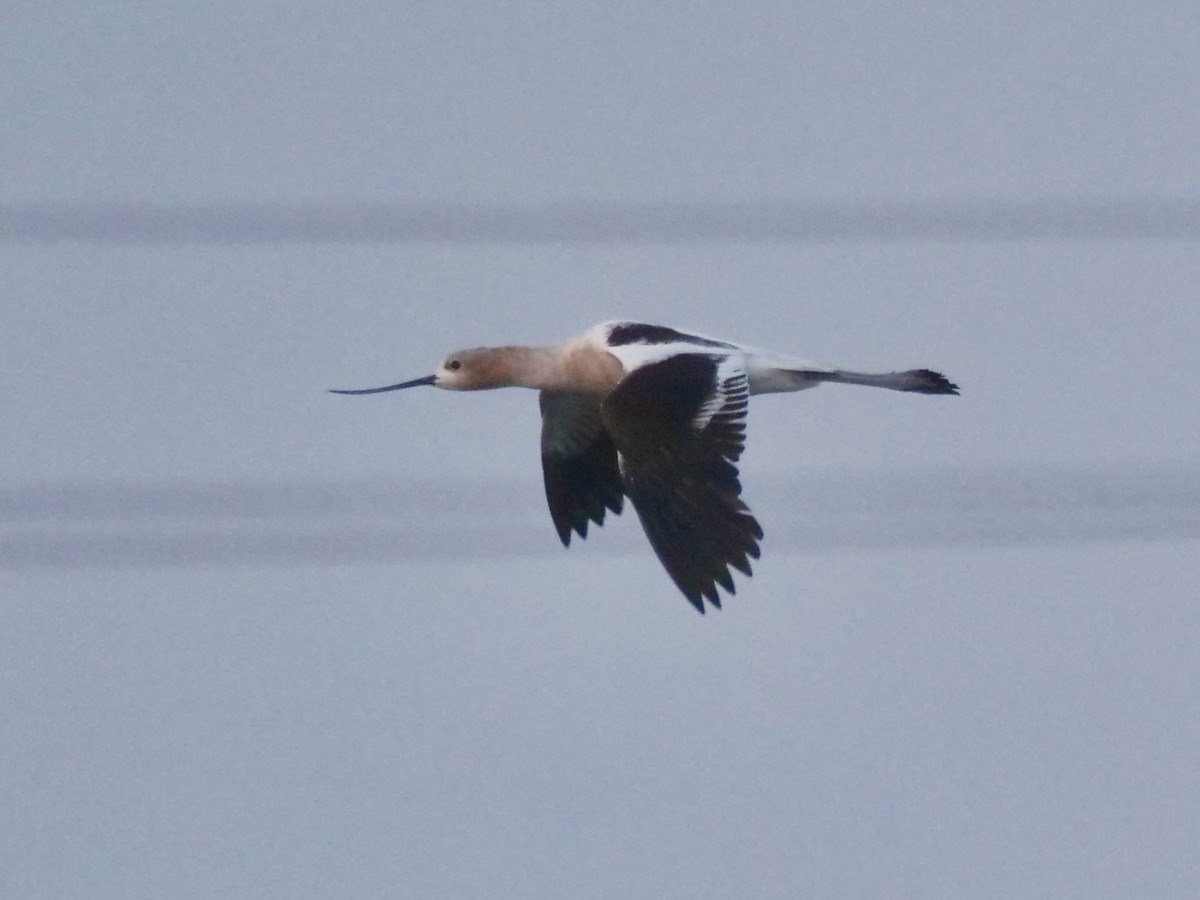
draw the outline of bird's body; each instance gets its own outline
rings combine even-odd
[[[628,496],[661,563],[688,600],[702,613],[705,599],[720,608],[718,586],[735,593],[730,567],[751,575],[750,558],[758,558],[762,530],[741,497],[737,463],[743,448],[749,395],[802,390],[826,382],[858,384],[910,392],[956,395],[958,388],[938,373],[925,369],[879,374],[851,372],[666,327],[625,321],[598,324],[572,339],[547,347],[514,346],[470,349],[451,354],[433,375],[386,387],[337,393],[374,393],[422,385],[461,391],[516,386],[538,389],[543,423],[541,443],[544,483],[552,520],[565,547],[574,533],[586,538],[588,523],[603,524],[607,510],[618,514]]]

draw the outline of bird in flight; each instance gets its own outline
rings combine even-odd
[[[742,498],[737,464],[743,450],[749,397],[754,394],[799,391],[830,381],[926,394],[958,394],[958,387],[939,373],[925,368],[876,375],[839,369],[663,326],[627,321],[609,321],[592,327],[574,338],[546,347],[510,346],[467,349],[450,354],[431,375],[380,388],[332,391],[341,394],[372,394],[428,385],[450,390],[475,390],[517,386],[538,389],[542,419],[541,450],[545,491],[552,521],[564,546],[569,546],[572,533],[586,539],[589,522],[602,526],[607,511],[620,513],[628,496],[660,561],[685,598],[702,614],[705,600],[720,609],[720,588],[735,594],[731,568],[751,576],[750,559],[757,559],[763,531]]]

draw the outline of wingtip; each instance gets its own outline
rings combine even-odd
[[[758,558],[758,552],[748,553],[747,557],[743,557],[731,560],[729,564],[749,578],[753,574],[752,568],[748,557]]]
[[[959,386],[951,381],[940,372],[927,369],[922,369],[911,372],[918,378],[916,391],[923,393],[953,395],[959,395]]]

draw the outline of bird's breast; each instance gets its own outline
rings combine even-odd
[[[608,394],[625,375],[625,369],[621,362],[608,351],[585,346],[574,349],[566,355],[563,367],[567,389],[575,392],[593,394],[603,396]]]

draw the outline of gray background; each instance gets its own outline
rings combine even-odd
[[[1200,894],[1199,672],[1200,411],[1194,377],[1200,318],[1200,12],[1194,3],[612,4],[10,3],[0,33],[0,723],[0,895],[17,898],[454,896],[1193,897]],[[541,506],[535,397],[528,392],[331,397],[324,388],[372,386],[426,374],[446,351],[467,344],[552,341],[616,316],[661,322],[861,369],[935,366],[963,385],[962,398],[925,398],[836,386],[754,401],[742,480],[767,533],[762,562],[721,612],[698,617],[672,588],[629,514],[564,553]]]

